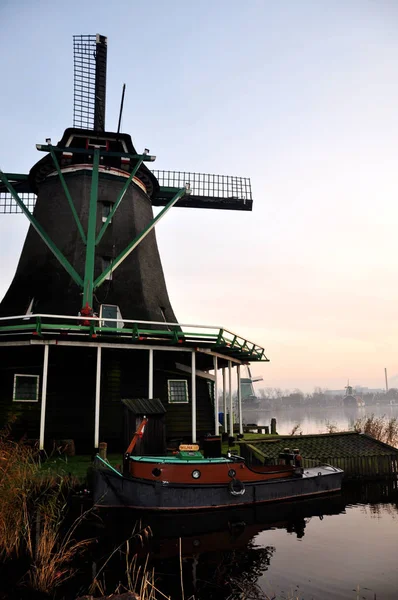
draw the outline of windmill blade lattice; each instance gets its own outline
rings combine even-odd
[[[104,131],[105,127],[106,70],[107,52],[107,38],[99,34],[94,35],[73,35],[74,65],[74,97],[73,126],[77,128],[88,129],[99,131]]]

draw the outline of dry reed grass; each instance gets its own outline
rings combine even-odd
[[[40,454],[37,448],[33,448],[23,442],[15,442],[9,437],[10,429],[0,430],[0,560],[15,559],[25,559],[32,565],[24,579],[24,584],[40,592],[49,593],[75,573],[70,564],[89,544],[91,540],[75,541],[73,537],[78,524],[84,516],[80,517],[64,536],[61,532],[67,510],[66,499],[69,492],[76,482],[73,478],[59,476],[41,468]]]
[[[115,594],[120,594],[128,591],[134,593],[141,600],[156,600],[161,594],[162,598],[168,598],[155,587],[155,577],[154,570],[148,568],[148,555],[143,565],[139,565],[137,553],[132,555],[131,550],[131,542],[138,542],[140,546],[144,546],[148,539],[153,535],[150,527],[141,528],[140,524],[136,524],[129,538],[116,547],[103,564],[94,578],[89,590],[89,594],[100,594],[105,597],[106,589],[104,574],[106,568],[115,554],[124,554],[125,564],[125,583],[120,582],[115,591]]]
[[[350,429],[358,433],[364,433],[380,441],[388,444],[394,447],[398,447],[398,417],[388,417],[385,415],[378,417],[372,414],[358,418],[352,425]],[[325,426],[327,433],[338,433],[339,429],[336,424],[327,421]]]
[[[395,447],[398,447],[398,417],[387,417],[384,415],[380,417],[377,417],[373,414],[357,419],[353,426],[354,431],[367,434],[380,441]]]

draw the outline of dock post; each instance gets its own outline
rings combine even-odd
[[[275,435],[277,434],[276,427],[276,418],[272,418],[271,421],[271,434]]]
[[[45,427],[46,407],[47,387],[48,367],[48,363],[49,345],[45,343],[44,348],[44,354],[43,367],[41,403],[40,424],[39,450],[44,450],[44,439]]]
[[[98,345],[97,350],[97,355],[96,378],[95,401],[95,416],[94,439],[94,447],[96,451],[98,451],[99,445],[99,432],[100,410],[100,394],[101,372],[101,346]]]
[[[238,363],[237,368],[237,389],[238,399],[239,421],[239,434],[243,436],[243,428],[242,407],[241,389],[240,372],[240,366]]]
[[[215,428],[215,435],[218,436],[219,434],[219,414],[218,416],[219,411],[218,390],[217,372],[218,366],[218,361],[217,356],[214,356],[213,359],[215,377],[214,386],[214,406]]]
[[[195,351],[192,351],[191,360],[191,372],[192,370],[191,377],[192,375],[191,382],[191,386],[192,390],[191,394],[192,398],[192,443],[196,443],[196,384],[196,355]]]
[[[232,389],[232,362],[228,360],[229,382],[229,407],[230,411],[229,420],[229,433],[230,437],[233,437],[233,410]]]
[[[149,349],[149,360],[148,389],[148,399],[153,399],[153,349]]]

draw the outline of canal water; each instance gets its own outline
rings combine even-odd
[[[155,568],[157,587],[173,599],[220,600],[266,599],[283,600],[398,600],[398,491],[396,482],[388,484],[345,485],[342,493],[328,498],[221,512],[217,511],[195,515],[157,517],[141,516],[141,527],[149,526],[152,533],[150,539],[140,540],[140,554],[144,557],[149,553],[151,566]],[[353,421],[366,414],[394,416],[393,411],[398,414],[398,407],[374,407],[372,411],[334,409],[303,412],[288,411],[276,413],[278,433],[287,434],[299,422],[304,433],[323,432],[328,422],[337,425],[340,430],[348,429]],[[269,424],[271,413],[250,415],[250,421],[265,425]],[[122,519],[122,531],[126,531],[127,521]],[[113,522],[113,533],[118,529]]]

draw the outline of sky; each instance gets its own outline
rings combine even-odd
[[[398,373],[398,174],[398,3],[394,0],[287,0],[283,2],[222,0],[153,0],[146,4],[135,0],[91,1],[0,0],[2,75],[0,99],[0,168],[7,172],[27,172],[40,157],[34,144],[60,140],[64,129],[73,123],[73,34],[102,34],[108,37],[107,129],[116,131],[122,84],[127,83],[121,131],[131,134],[137,150],[147,148],[158,157],[153,168],[251,177],[254,204],[251,212],[174,208],[157,227],[157,238],[172,306],[180,322],[221,325],[264,347],[270,362],[254,365],[251,372],[264,378],[259,387],[299,388],[309,392],[316,386],[332,389],[345,387],[348,377],[353,385],[384,387],[384,367],[392,378]],[[22,215],[0,215],[0,298],[4,295],[13,277],[28,226]]]

